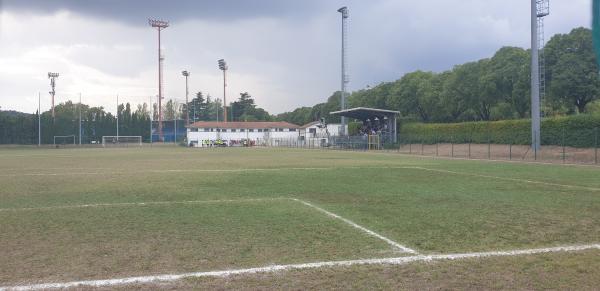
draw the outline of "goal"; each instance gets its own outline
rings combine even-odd
[[[105,147],[121,147],[138,146],[142,146],[142,137],[140,136],[103,136],[102,139],[102,146]]]
[[[53,143],[55,146],[58,145],[75,145],[76,143],[75,135],[67,135],[65,136],[54,136],[53,139]]]

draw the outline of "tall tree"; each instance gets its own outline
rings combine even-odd
[[[576,108],[579,113],[585,112],[586,105],[599,98],[600,90],[600,82],[599,73],[600,69],[597,64],[592,41],[592,35],[591,30],[584,28],[576,28],[568,34],[558,34],[551,38],[546,47],[548,70],[549,97],[555,106],[566,106],[568,111],[573,112],[572,108]]]

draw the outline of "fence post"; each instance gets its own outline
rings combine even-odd
[[[599,128],[596,128],[595,131],[595,164],[598,164],[598,142],[599,132]]]
[[[408,139],[409,147],[409,154],[412,154],[412,140],[410,139]]]
[[[491,139],[489,131],[488,132],[488,159],[491,159]]]
[[[436,147],[436,156],[439,156],[439,139],[436,135],[435,141]]]
[[[509,144],[509,160],[512,160],[512,140]]]
[[[565,141],[565,129],[563,126],[562,131],[562,160],[564,164],[566,162]]]
[[[422,137],[421,140],[421,155],[424,155],[424,141]]]
[[[454,155],[454,140],[452,135],[451,137],[451,156],[453,159]]]
[[[469,138],[468,149],[468,157],[470,160],[471,156],[471,138]]]
[[[537,137],[538,136],[534,135],[534,146],[533,144],[534,152],[534,161],[537,161]]]

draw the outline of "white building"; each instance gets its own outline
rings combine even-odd
[[[230,146],[242,145],[245,142],[258,145],[269,144],[275,141],[279,142],[284,140],[289,141],[297,141],[299,137],[299,132],[300,126],[285,122],[202,122],[196,122],[190,125],[187,130],[187,139],[189,143],[195,146],[210,146],[218,144],[224,144]]]
[[[312,138],[324,138],[336,136],[340,136],[342,131],[341,130],[342,124],[328,124],[324,127],[320,121],[315,121],[301,126],[300,128],[299,135],[305,139]],[[348,129],[346,124],[346,133]]]

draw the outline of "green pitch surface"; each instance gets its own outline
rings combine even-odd
[[[0,149],[0,286],[72,281],[247,268],[283,264],[397,257],[410,255],[350,224],[300,202],[304,201],[330,212],[422,254],[468,253],[600,243],[600,168],[590,167],[437,159],[396,154],[306,150],[231,148],[227,149],[161,148],[125,149]],[[534,259],[537,268],[546,260],[557,266],[574,265],[585,270],[592,269],[592,276],[578,276],[574,285],[584,287],[599,283],[598,270],[587,257],[600,258],[600,251],[591,250],[576,255],[566,254],[496,260],[472,261],[494,273],[499,267],[522,274],[524,266]],[[422,273],[427,264],[395,268],[360,266],[351,270],[363,274],[381,271],[404,274],[416,268]],[[351,287],[348,277],[335,272],[330,283],[321,275],[318,287]],[[469,262],[447,262],[436,266],[436,272],[464,270]],[[299,270],[300,276],[309,280],[316,272]],[[568,272],[548,276],[563,283]],[[453,282],[451,286],[469,288],[468,283]],[[419,286],[419,282],[401,282],[407,286]]]

